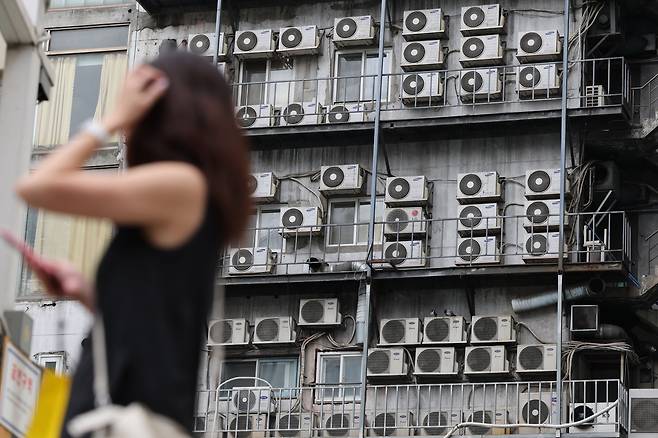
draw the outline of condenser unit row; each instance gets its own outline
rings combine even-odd
[[[253,331],[253,338],[251,338],[249,330],[249,323],[245,318],[223,319],[210,321],[208,331],[208,345],[213,346],[244,346],[251,343],[256,344],[278,344],[295,343],[296,337],[295,322],[292,317],[263,317],[256,318]]]

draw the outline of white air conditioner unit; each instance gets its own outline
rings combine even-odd
[[[409,370],[407,355],[404,348],[371,348],[368,353],[367,374],[368,377],[407,377]]]
[[[485,237],[462,238],[458,238],[457,256],[455,260],[455,265],[483,265],[500,263],[501,259],[500,254],[499,238],[495,236],[483,236]]]
[[[606,433],[614,433],[619,432],[619,427],[617,416],[617,411],[618,407],[614,407],[591,421],[568,429],[569,434]],[[607,403],[603,402],[579,403],[569,403],[569,414],[570,422],[576,422],[587,418],[607,408],[613,402]],[[649,435],[654,438],[654,434]],[[655,411],[653,414],[655,419]]]
[[[403,43],[402,50],[402,59],[400,65],[404,71],[427,70],[435,70],[442,69],[444,65],[444,54],[440,40],[432,40],[430,41],[416,41]]]
[[[423,40],[437,38],[443,38],[446,34],[446,24],[443,11],[439,8],[434,9],[414,10],[404,11],[403,18],[403,31],[402,36],[406,41]]]
[[[423,324],[423,337],[422,344],[427,345],[431,344],[435,345],[442,344],[462,344],[467,342],[467,336],[466,323],[464,317],[460,316],[446,316],[444,317],[425,317]]]
[[[296,334],[293,317],[262,317],[255,319],[255,325],[252,343],[255,344],[273,344],[294,343],[296,339]]]
[[[397,319],[382,319],[380,323],[380,334],[379,345],[385,346],[388,345],[415,345],[420,344],[422,337],[422,332],[419,318],[401,318]]]
[[[502,33],[505,22],[505,17],[499,4],[484,5],[468,7],[462,7],[461,12],[461,32],[463,36],[474,35],[478,35],[496,33]]]
[[[629,389],[629,402],[630,406],[629,417],[629,426],[630,428],[628,438],[655,438],[658,434],[658,417],[656,414],[658,411],[658,389]]]
[[[500,374],[509,374],[509,363],[507,355],[507,348],[503,345],[494,345],[492,346],[470,346],[466,347],[465,355],[464,372],[465,375]]]
[[[559,199],[549,199],[545,200],[525,201],[525,211],[524,226],[527,231],[531,232],[552,231],[556,231],[559,226],[559,218],[561,211]],[[565,214],[565,226],[569,226],[569,216]]]
[[[540,384],[536,385],[529,385],[528,389],[521,391],[518,395],[519,405],[518,409],[519,415],[518,422],[524,424],[537,425],[558,423],[557,402],[557,394],[554,389],[550,384]],[[519,427],[518,434],[536,435],[543,434],[554,433],[554,429],[549,429],[537,427]]]
[[[293,102],[284,107],[281,112],[281,119],[282,125],[287,126],[317,125],[323,122],[323,107],[321,104],[314,102]]]
[[[259,105],[250,105],[240,106],[236,108],[236,118],[239,125],[244,128],[256,128],[269,127],[273,125],[274,115],[274,109],[272,105],[268,104],[263,104]]]
[[[386,181],[386,192],[385,201],[386,205],[391,206],[424,205],[428,203],[430,190],[427,180],[425,176],[412,176],[408,177],[388,177]]]
[[[235,35],[235,45],[233,53],[237,57],[242,59],[253,58],[269,58],[274,54],[275,44],[274,34],[272,29],[263,29],[259,30],[253,30],[237,31]]]
[[[556,346],[552,344],[529,344],[527,345],[519,345],[517,349],[517,362],[516,369],[517,373],[522,374],[551,373],[556,372],[557,360],[558,356]]]
[[[559,232],[546,232],[542,233],[528,233],[523,246],[523,262],[528,263],[556,262],[559,258]],[[563,256],[566,260],[568,256],[568,248],[565,242]]]
[[[214,320],[209,322],[208,339],[208,346],[226,346],[245,345],[249,344],[249,324],[247,320],[238,318],[239,319],[232,319]]]
[[[494,411],[490,410],[477,410],[468,415],[466,421],[470,422],[501,425],[510,424],[509,412],[505,410],[498,410]],[[481,436],[496,435],[507,435],[511,433],[511,430],[506,428],[492,428],[480,426],[470,426],[465,429],[465,435]]]
[[[247,414],[267,414],[275,411],[275,405],[272,392],[272,388],[267,385],[262,387],[235,387],[230,389],[230,410],[232,413]]]
[[[276,414],[275,430],[274,437],[281,438],[292,438],[313,437],[316,433],[318,423],[317,414],[309,412],[288,412],[284,410]]]
[[[460,235],[464,237],[478,236],[487,235],[487,236],[500,234],[501,230],[501,224],[502,220],[499,214],[497,203],[480,204],[460,205],[458,211],[459,220],[457,229]]]
[[[460,87],[459,91],[460,99],[464,102],[491,101],[500,99],[502,96],[502,82],[499,68],[484,68],[486,69],[465,70],[460,73]]]
[[[337,298],[321,298],[317,299],[300,299],[299,310],[298,326],[316,326],[320,327],[335,326],[341,325],[342,321],[342,316],[340,312],[339,301]]]
[[[560,93],[560,78],[558,72],[557,64],[543,64],[541,65],[536,65],[520,66],[518,71],[517,84],[517,91],[521,97],[528,98],[544,98],[556,95]]]
[[[257,274],[272,273],[275,265],[275,256],[269,248],[265,247],[256,247],[254,248],[237,248],[229,250],[229,275],[244,275]]]
[[[418,436],[424,436],[441,437],[448,433],[450,429],[463,421],[463,416],[461,411],[428,411],[427,413],[422,412],[418,419],[418,423],[416,431]]]
[[[288,56],[316,54],[320,51],[320,38],[317,25],[308,25],[310,26],[289,27],[281,28],[279,35],[278,52]]]
[[[454,376],[458,374],[459,368],[454,347],[431,347],[427,348],[416,348],[414,374],[424,376]]]
[[[332,105],[326,115],[326,122],[330,124],[335,124],[353,122],[362,122],[367,121],[366,110],[362,104],[356,103],[340,103]]]
[[[248,184],[252,200],[257,203],[277,201],[279,181],[275,174],[271,172],[264,172],[262,173],[255,173],[250,175]]]
[[[261,414],[230,414],[225,428],[229,438],[265,438],[268,436],[269,426],[268,421],[269,415],[265,413]]]
[[[560,182],[561,172],[559,168],[555,169],[535,169],[527,170],[525,174],[526,188],[525,193],[525,197],[530,200],[537,199],[545,199],[558,198],[560,194]],[[565,184],[565,190],[568,194],[570,191],[569,179],[566,177]]]
[[[418,239],[426,237],[428,226],[424,207],[386,207],[384,215],[385,224],[384,227],[384,235],[394,240],[404,240],[405,238]]]
[[[384,243],[383,258],[382,263],[376,263],[375,266],[382,268],[392,267],[397,269],[416,268],[426,267],[427,261],[424,242],[419,240],[412,241],[390,242]]]
[[[190,34],[188,37],[188,43],[187,47],[189,52],[205,57],[213,57],[213,52],[217,43],[215,33],[204,33],[202,34]],[[218,50],[218,59],[225,59],[227,55],[227,45],[224,33],[220,33],[220,36]]]
[[[457,199],[460,204],[466,204],[492,202],[497,202],[502,200],[502,188],[498,172],[494,171],[488,171],[486,172],[475,172],[458,174],[457,179]]]
[[[492,316],[473,316],[471,324],[471,335],[470,344],[496,343],[511,343],[516,342],[517,334],[513,317],[508,315],[496,315]]]
[[[325,196],[336,195],[357,195],[363,192],[365,179],[364,171],[360,165],[355,164],[345,165],[321,166],[320,175],[320,185],[319,189]]]
[[[368,423],[367,436],[382,437],[408,437],[413,436],[413,414],[410,412],[398,412],[394,411],[388,412],[373,412],[369,411],[366,415],[368,419]]]
[[[402,83],[402,100],[403,104],[411,106],[438,106],[444,104],[444,85],[441,72],[432,72],[430,73],[420,73],[404,75]]]
[[[373,17],[369,16],[363,16],[336,18],[334,22],[333,37],[333,41],[336,46],[340,47],[360,45],[370,45],[374,43],[376,36],[375,27]]]
[[[520,32],[518,35],[517,46],[518,48],[516,56],[520,63],[548,61],[559,60],[562,50],[562,46],[558,30],[532,30],[534,31]]]
[[[474,36],[462,38],[461,47],[460,62],[463,67],[489,66],[502,64],[503,60],[503,50],[500,35],[486,35],[484,36]]]
[[[310,235],[322,233],[322,218],[320,209],[317,207],[287,207],[280,210],[280,225],[283,229],[282,233],[286,236],[295,236],[304,237]]]
[[[585,96],[584,101],[585,107],[602,107],[606,105],[605,100],[606,96],[606,92],[603,85],[593,85],[585,87]]]
[[[328,414],[321,417],[323,434],[334,437],[347,437],[354,438],[359,437],[361,424],[359,413],[359,407],[355,409],[343,409],[332,411]]]

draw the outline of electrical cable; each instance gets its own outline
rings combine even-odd
[[[535,339],[540,343],[543,344],[548,344],[550,343],[545,341],[537,335],[526,323],[522,322],[517,322],[517,330],[518,332],[518,328],[522,327],[526,329],[533,337]]]

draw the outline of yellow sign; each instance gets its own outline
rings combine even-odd
[[[26,438],[59,438],[68,403],[71,383],[68,376],[59,375],[48,369],[44,369],[39,396],[36,409],[32,423],[26,435]]]

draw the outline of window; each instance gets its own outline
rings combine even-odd
[[[328,240],[328,245],[344,245],[367,244],[368,234],[368,225],[370,217],[370,200],[349,199],[351,200],[339,200],[331,201],[329,205],[329,225],[334,225],[329,227]],[[381,222],[383,217],[384,204],[380,198],[376,205],[376,222]],[[380,242],[382,234],[382,224],[376,224],[375,229],[375,242]]]
[[[294,101],[292,81],[293,79],[293,68],[292,61],[285,62],[278,60],[251,60],[242,62],[242,74],[241,79],[242,85],[240,89],[240,101],[241,105],[255,105],[268,103],[278,107],[284,107]]]
[[[35,355],[35,359],[38,365],[46,369],[48,369],[58,374],[62,374],[68,371],[66,360],[66,352],[57,352],[55,353],[39,353]]]
[[[364,51],[353,52],[338,52],[336,55],[335,66],[336,76],[334,94],[334,102],[349,102],[372,101],[375,95],[376,79],[378,72],[378,52]],[[382,101],[389,101],[389,83],[388,76],[384,76],[382,80]],[[384,75],[391,74],[391,51],[384,51]]]
[[[100,6],[122,4],[129,3],[129,0],[50,0],[50,9],[59,8],[76,8],[81,7]]]
[[[316,373],[316,382],[319,387],[316,395],[318,399],[326,401],[339,401],[349,399],[358,399],[359,395],[358,388],[354,387],[342,388],[336,388],[336,386],[343,385],[353,386],[360,383],[361,379],[361,362],[362,358],[360,352],[351,352],[349,353],[319,353],[318,357]],[[321,385],[329,386],[323,389]]]
[[[293,388],[297,386],[298,382],[298,358],[261,358],[250,360],[224,361],[222,364],[220,384],[222,390],[228,390],[235,387],[248,386],[266,386],[263,382],[257,379],[262,379],[269,383],[274,389]],[[229,396],[228,391],[221,391],[220,396],[224,398]],[[291,391],[282,391],[279,393],[283,396],[289,395]],[[225,384],[230,379],[236,379]]]
[[[280,208],[266,207],[261,207],[257,208],[255,213],[249,218],[248,229],[241,245],[243,247],[268,247],[273,250],[283,250],[283,239],[280,233]]]

